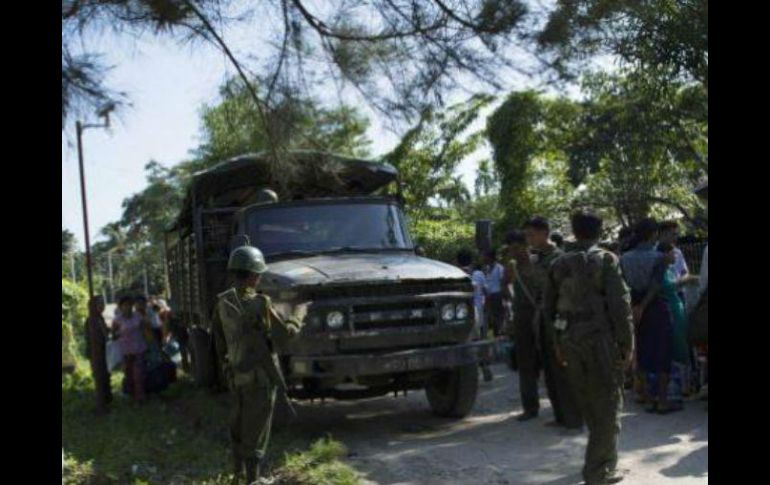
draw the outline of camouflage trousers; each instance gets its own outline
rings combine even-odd
[[[520,394],[524,412],[537,414],[539,410],[539,399],[538,384],[540,373],[544,374],[547,394],[551,404],[556,422],[568,428],[582,427],[583,422],[574,393],[570,385],[565,369],[560,365],[553,350],[554,342],[546,337],[542,320],[535,322],[536,314],[535,310],[521,307],[516,310],[513,337],[516,347],[516,356],[518,365]]]
[[[606,336],[600,336],[579,341],[563,340],[561,345],[567,364],[567,376],[588,429],[589,435],[583,470],[583,477],[587,484],[601,483],[604,477],[616,469],[618,460],[617,448],[620,429],[620,420],[619,416],[623,403],[622,391],[623,379],[623,371],[619,351],[612,352],[616,345]]]
[[[260,459],[264,457],[269,443],[274,408],[276,397],[276,387],[268,385],[254,383],[233,387],[233,401],[230,425],[230,435],[235,457],[242,459],[256,458]]]

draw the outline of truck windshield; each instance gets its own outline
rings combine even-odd
[[[307,205],[291,207],[261,207],[253,209],[247,216],[247,231],[252,244],[257,247],[267,256],[313,253],[395,250],[412,250],[412,243],[405,225],[403,215],[397,205],[381,203],[350,203]]]

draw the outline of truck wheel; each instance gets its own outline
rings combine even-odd
[[[211,387],[214,383],[214,370],[213,365],[214,361],[210,338],[206,333],[198,329],[192,329],[190,333],[190,352],[192,372],[194,383],[199,387],[206,388]]]
[[[429,379],[426,388],[426,395],[433,413],[440,417],[463,418],[469,414],[475,402],[478,388],[478,375],[477,364],[470,364],[449,370],[439,372]]]

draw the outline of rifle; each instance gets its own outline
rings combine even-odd
[[[281,371],[273,357],[273,354],[267,342],[267,339],[264,333],[256,340],[257,344],[256,350],[259,357],[258,362],[260,366],[266,373],[271,383],[277,387],[279,396],[286,402],[292,416],[296,418],[297,414],[293,406],[287,393],[288,389]]]

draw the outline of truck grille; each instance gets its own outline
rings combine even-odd
[[[352,306],[352,322],[355,330],[366,330],[387,328],[432,325],[436,323],[436,310],[432,301],[409,301],[386,304],[362,304]]]
[[[423,294],[447,292],[473,292],[470,280],[428,280],[424,282],[395,283],[391,282],[384,284],[359,284],[347,286],[343,285],[337,285],[312,289],[307,291],[307,299],[318,301],[329,298],[383,297],[390,296],[410,296]]]

